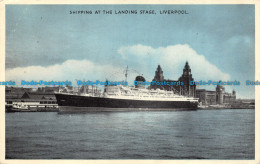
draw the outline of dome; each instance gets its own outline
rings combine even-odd
[[[145,82],[145,78],[142,76],[137,76],[135,80],[136,81]]]

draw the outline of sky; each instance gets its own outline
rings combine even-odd
[[[53,81],[69,80],[76,84],[76,80],[83,80],[118,81],[125,80],[124,71],[128,65],[128,81],[132,82],[137,75],[143,75],[147,81],[152,81],[159,63],[162,68],[166,79],[176,80],[181,76],[184,65],[187,60],[191,68],[191,72],[195,81],[206,81],[210,80],[217,81],[241,81],[241,86],[226,86],[226,90],[230,92],[234,89],[237,93],[237,98],[255,98],[254,86],[245,86],[245,80],[255,81],[255,10],[254,5],[6,5],[6,80],[13,80],[18,82],[22,80],[40,80]],[[189,14],[159,14],[163,10],[184,10]],[[138,14],[114,14],[126,10],[136,10]],[[70,14],[70,11],[92,11],[92,14]],[[140,14],[140,10],[155,10],[156,14]],[[214,91],[215,86],[198,86]],[[102,10],[112,10],[112,14],[103,14]],[[101,10],[101,14],[95,14],[95,10]]]

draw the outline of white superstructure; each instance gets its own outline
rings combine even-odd
[[[173,91],[167,91],[158,89],[154,90],[153,89],[151,90],[143,88],[138,88],[126,86],[119,85],[121,86],[106,86],[105,91],[102,95],[106,98],[124,99],[141,100],[160,101],[198,101],[198,98],[188,97],[176,94],[175,95]]]

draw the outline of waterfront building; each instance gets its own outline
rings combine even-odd
[[[54,87],[48,86],[44,86],[46,87],[39,87],[37,91],[38,92],[45,92],[50,93],[59,92],[60,89],[65,87],[61,86],[52,86]]]
[[[179,81],[184,83],[184,85],[157,85],[155,84],[150,86],[151,89],[156,89],[158,88],[162,90],[173,91],[177,94],[182,95],[189,97],[195,97],[196,89],[196,85],[190,85],[190,81],[192,81],[194,80],[192,76],[190,67],[188,63],[189,62],[186,62],[183,70],[183,74],[181,76],[178,80],[173,80],[167,79],[167,80],[164,78],[162,69],[160,65],[158,65],[156,72],[155,70],[155,75],[153,81],[160,82],[170,82],[175,83],[179,82]]]
[[[10,87],[6,86],[5,89],[5,101],[7,105],[12,105],[13,102],[17,102],[18,100],[18,103],[21,99],[21,98],[25,92],[31,92],[34,90],[31,88],[15,87],[11,86],[13,87]]]
[[[158,65],[157,70],[156,68],[155,75],[153,81],[161,82],[165,80],[164,78],[162,69],[160,65]]]
[[[253,99],[236,99],[234,103],[232,103],[231,107],[234,108],[242,108],[251,109],[255,108],[255,100]]]
[[[216,91],[212,91],[204,89],[196,89],[196,94],[195,94],[196,96],[194,97],[199,98],[199,103],[200,101],[202,105],[216,105],[217,103],[217,98]]]
[[[225,92],[225,90],[224,86],[219,85],[215,88],[217,89],[214,91],[203,89],[197,89],[196,92],[196,98],[199,98],[199,102],[201,102],[203,106],[204,105],[217,105],[217,104],[221,105],[225,105],[229,104],[230,105],[234,103],[235,103],[236,99],[236,92],[234,91],[231,93]]]
[[[21,98],[23,101],[36,102],[34,101],[39,102],[41,103],[39,104],[56,104],[57,102],[56,103],[56,98],[54,94],[53,93],[49,93],[33,92],[25,92]]]
[[[233,89],[232,93],[229,93],[225,92],[223,96],[223,103],[226,104],[232,104],[236,102],[236,93]]]
[[[196,91],[196,85],[190,85],[190,81],[194,81],[194,80],[192,76],[190,67],[187,61],[186,62],[186,63],[184,67],[182,76],[179,79],[179,81],[184,82],[184,85],[180,86],[180,94],[185,96],[194,97],[195,97]]]
[[[151,89],[156,89],[158,88],[162,90],[173,91],[177,94],[190,97],[194,97],[198,98],[202,105],[215,105],[219,104],[220,105],[231,104],[235,103],[236,99],[236,92],[234,91],[230,93],[225,92],[225,90],[224,86],[220,85],[217,86],[215,91],[208,90],[204,89],[196,89],[196,85],[190,85],[190,81],[194,81],[194,79],[192,76],[191,69],[187,61],[184,66],[182,75],[181,76],[178,80],[167,80],[164,78],[163,71],[160,65],[159,64],[155,72],[155,77],[154,75],[153,81],[160,82],[179,82],[177,81],[183,82],[183,85],[157,85],[155,84],[150,86]]]

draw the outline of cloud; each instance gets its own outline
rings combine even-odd
[[[139,45],[121,47],[118,51],[119,54],[123,56],[126,61],[136,63],[136,65],[142,66],[143,70],[147,72],[151,71],[144,68],[150,68],[156,66],[160,64],[165,72],[168,73],[168,77],[164,76],[171,79],[176,80],[180,77],[186,61],[188,61],[192,71],[193,76],[197,81],[200,80],[230,80],[230,75],[221,71],[218,67],[208,61],[204,56],[199,54],[188,45],[187,44],[183,45],[179,44],[166,47],[155,48],[138,44]]]
[[[133,45],[135,46],[122,47],[118,49],[118,53],[123,56],[122,61],[124,67],[114,64],[108,63],[104,65],[90,60],[68,60],[60,64],[57,64],[45,67],[39,66],[18,67],[9,69],[6,70],[6,80],[15,80],[19,84],[21,80],[25,80],[29,81],[33,80],[58,81],[63,81],[68,80],[76,84],[76,79],[81,80],[90,80],[94,81],[97,80],[104,81],[107,79],[111,81],[120,81],[125,79],[124,69],[129,64],[129,68],[128,81],[131,85],[137,75],[143,75],[147,81],[151,81],[153,79],[157,65],[159,64],[162,66],[164,73],[164,77],[168,79],[177,80],[181,75],[185,62],[188,61],[190,65],[195,81],[204,80],[229,80],[230,76],[222,71],[210,62],[202,55],[200,55],[188,45],[176,45],[165,47],[153,48],[149,46],[140,45]],[[137,70],[136,72],[131,72],[131,68]]]
[[[121,47],[118,51],[118,53],[122,55],[124,59],[127,59],[129,54],[132,54],[139,57],[139,58],[148,57],[149,57],[149,54],[153,54],[156,53],[155,49],[152,49],[154,48],[148,46],[144,46],[140,44],[136,45],[127,47]]]
[[[51,80],[57,81],[66,80],[70,81],[74,84],[76,84],[76,80],[90,80],[94,81],[96,80],[105,81],[107,77],[110,81],[118,81],[122,80],[123,74],[123,70],[114,66],[108,65],[103,65],[86,60],[68,60],[61,64],[52,65],[47,67],[37,66],[19,67],[11,69],[6,69],[6,80],[14,80],[19,84],[21,80],[26,80],[30,81],[33,80],[38,81],[36,80],[53,81]]]

